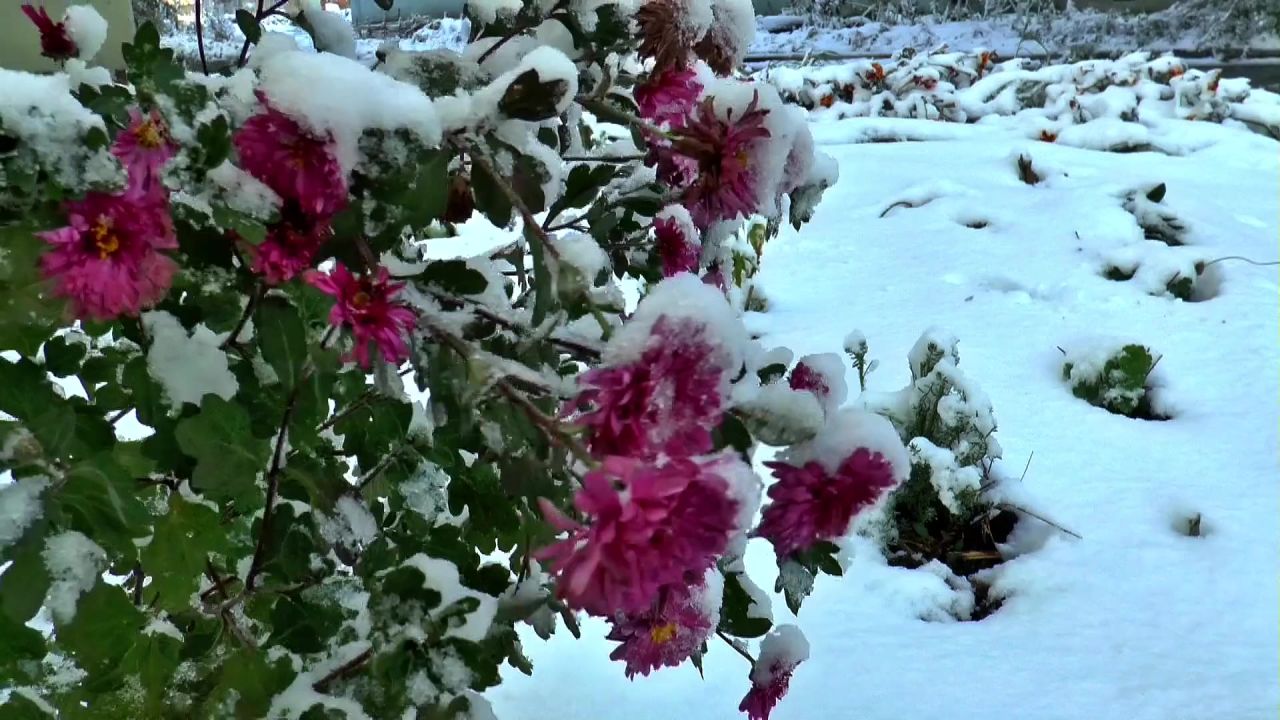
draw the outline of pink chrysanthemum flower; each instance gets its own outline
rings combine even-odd
[[[711,97],[706,97],[690,115],[670,146],[657,148],[659,176],[665,179],[688,179],[682,198],[697,228],[703,229],[720,220],[731,220],[754,213],[759,205],[758,179],[752,164],[752,154],[757,151],[759,141],[770,138],[770,133],[763,123],[769,111],[758,108],[758,97],[754,97],[744,112],[735,119],[731,110],[723,120],[717,113]],[[698,169],[691,176],[681,159],[692,161]]]
[[[344,208],[347,202],[348,190],[334,151],[334,142],[331,136],[319,136],[301,126],[296,120],[271,106],[264,97],[260,96],[265,110],[249,118],[234,136],[234,143],[243,169],[266,185],[284,199],[296,201],[301,209],[309,215],[327,218]]]
[[[700,243],[688,214],[679,206],[674,206],[659,213],[654,222],[655,241],[664,278],[684,272],[695,272],[699,269],[700,255]]]
[[[54,294],[71,299],[78,316],[104,321],[122,315],[133,315],[159,301],[168,292],[177,265],[160,250],[177,248],[171,219],[165,206],[151,198],[90,193],[84,199],[68,203],[68,226],[38,234],[53,247],[40,260],[43,275],[54,281]]]
[[[644,676],[663,667],[677,667],[699,651],[718,623],[719,589],[712,598],[713,589],[700,582],[694,585],[677,584],[669,586],[660,591],[658,601],[646,612],[635,615],[621,615],[614,619],[611,630],[606,639],[621,642],[610,655],[610,659],[625,661],[625,672],[629,680],[638,674]]]
[[[579,380],[582,390],[573,406],[583,411],[576,420],[588,429],[587,447],[595,456],[622,455],[633,457],[651,457],[663,452],[672,456],[689,456],[708,452],[712,447],[711,431],[721,419],[725,397],[725,369],[714,358],[716,350],[706,339],[701,325],[691,320],[673,320],[664,316],[654,323],[649,344],[639,359],[626,365],[598,367],[583,374]]]
[[[371,364],[371,345],[387,363],[397,364],[408,358],[409,353],[405,335],[416,326],[416,314],[408,307],[394,300],[405,284],[391,281],[387,269],[380,266],[374,276],[355,276],[343,264],[338,264],[330,274],[310,273],[307,277],[307,282],[337,300],[328,318],[332,325],[349,329],[354,339],[353,359],[366,370]]]
[[[175,155],[178,146],[171,140],[167,126],[158,111],[154,109],[147,115],[143,115],[136,107],[129,110],[131,120],[130,125],[118,134],[111,151],[127,169],[130,189],[142,193],[153,192],[158,184],[159,174],[164,165]]]
[[[841,463],[835,473],[830,473],[819,462],[811,461],[799,467],[780,461],[765,462],[778,480],[767,491],[772,502],[763,510],[761,522],[753,534],[771,541],[779,558],[807,548],[816,542],[836,538],[845,534],[853,517],[861,510],[871,505],[897,483],[891,463],[880,453],[859,447]]]
[[[668,124],[672,127],[680,127],[696,104],[703,87],[693,71],[686,69],[673,69],[651,74],[646,83],[637,85],[633,93],[640,112],[640,116],[656,124]]]
[[[303,213],[293,201],[286,201],[281,210],[281,219],[269,226],[265,240],[253,249],[253,270],[262,275],[269,284],[278,285],[289,281],[311,267],[319,250],[329,238],[332,232],[327,218],[313,218]]]
[[[801,360],[790,373],[789,386],[794,390],[802,390],[811,392],[821,400],[829,396],[832,391],[823,375]]]
[[[739,705],[739,710],[748,714],[749,720],[768,720],[774,708],[788,690],[791,677],[798,665],[809,657],[809,645],[798,628],[789,625],[780,626],[762,641],[760,653],[750,674],[752,686]]]
[[[37,8],[29,4],[22,4],[21,9],[36,27],[40,33],[41,55],[59,62],[78,56],[78,47],[72,39],[64,22],[55,22],[44,7]]]
[[[613,456],[604,458],[602,466],[588,473],[574,497],[574,507],[587,518],[587,525],[577,523],[545,500],[539,501],[546,521],[569,536],[537,552],[534,557],[551,562],[551,573],[557,577],[557,592],[569,605],[599,616],[612,617],[617,613],[634,614],[646,612],[658,598],[661,588],[685,583],[688,576],[701,577],[723,553],[732,535],[738,530],[739,501],[731,484],[741,462],[734,454],[700,458],[681,458],[652,461]]]

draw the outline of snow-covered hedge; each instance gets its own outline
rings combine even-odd
[[[1092,129],[1107,125],[1112,132],[1091,134],[1124,134],[1112,125],[1119,123],[1146,123],[1167,119],[1241,123],[1256,131],[1280,138],[1280,95],[1251,88],[1247,79],[1222,79],[1220,70],[1198,71],[1172,55],[1154,58],[1147,53],[1136,53],[1114,60],[1096,60],[1039,67],[1027,59],[1001,60],[989,51],[925,54],[906,52],[886,62],[863,60],[837,64],[767,68],[756,76],[776,87],[783,98],[809,109],[816,121],[849,117],[898,117],[973,123],[996,115],[1021,117],[1029,137],[1072,144],[1088,144],[1087,132],[1072,127],[1093,122]]]

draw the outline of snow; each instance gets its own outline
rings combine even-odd
[[[654,286],[641,301],[632,317],[611,339],[605,349],[603,359],[607,365],[623,364],[637,359],[649,346],[653,324],[660,318],[692,320],[705,329],[704,337],[712,343],[717,355],[727,369],[735,369],[739,366],[747,341],[741,322],[721,292],[688,272],[666,279]]]
[[[439,146],[442,131],[433,103],[418,88],[371,70],[359,62],[329,53],[312,53],[285,49],[272,54],[259,64],[260,87],[274,107],[296,117],[319,133],[331,133],[336,143],[336,157],[344,171],[349,172],[356,166],[359,156],[358,140],[363,132],[370,129],[392,130],[404,129],[413,133],[427,146]]]
[[[39,75],[0,68],[0,130],[21,140],[20,146],[32,152],[42,165],[52,171],[56,179],[65,187],[79,187],[92,180],[124,179],[117,162],[101,152],[87,168],[85,154],[81,149],[83,135],[93,129],[105,129],[101,118],[84,107],[71,95],[69,77],[63,74]]]
[[[756,664],[751,673],[751,681],[758,685],[768,685],[775,672],[794,668],[810,656],[810,645],[802,631],[796,625],[784,624],[776,627],[762,641]]]
[[[356,59],[356,37],[350,21],[338,12],[326,12],[321,6],[320,0],[307,0],[302,7],[303,16],[313,31],[314,43],[317,49],[351,59]]]
[[[420,552],[406,560],[403,565],[417,568],[425,577],[424,587],[432,589],[442,595],[439,610],[444,610],[457,601],[467,598],[473,598],[478,601],[478,607],[465,615],[465,622],[459,626],[446,629],[443,637],[455,637],[477,643],[483,641],[498,609],[498,598],[469,589],[462,585],[457,566],[448,560],[432,558]]]
[[[993,468],[1007,496],[1083,536],[1073,538],[1026,519],[1004,549],[1011,559],[983,575],[1003,605],[982,622],[957,622],[973,593],[938,567],[910,569],[889,565],[873,538],[851,537],[846,575],[820,578],[798,620],[776,602],[777,621],[799,624],[810,642],[810,659],[798,668],[772,720],[1013,717],[1034,720],[1164,720],[1189,716],[1267,720],[1280,702],[1277,607],[1280,602],[1276,464],[1280,416],[1275,319],[1280,311],[1280,281],[1275,268],[1221,261],[1209,298],[1189,303],[1100,275],[1107,255],[1128,246],[1139,266],[1182,251],[1274,262],[1280,226],[1280,144],[1237,127],[1160,118],[1161,140],[1180,152],[1111,153],[1052,143],[1032,143],[1034,162],[1067,173],[1034,187],[1019,182],[1008,158],[1029,147],[1025,127],[1001,123],[970,125],[907,119],[820,119],[811,115],[816,142],[839,162],[841,173],[807,227],[770,240],[757,281],[770,295],[768,312],[747,314],[748,328],[768,346],[785,345],[802,355],[840,350],[846,333],[857,326],[879,367],[867,377],[870,392],[897,391],[911,380],[906,354],[933,324],[959,338],[963,372],[983,388],[998,415],[1004,456]],[[746,687],[746,662],[714,637],[704,662],[705,681],[693,667],[670,668],[630,683],[608,659],[607,624],[587,619],[581,642],[560,634],[545,642],[521,631],[535,677],[507,670],[502,685],[485,693],[504,720],[536,720],[551,706],[563,720],[619,717],[733,718]],[[1113,415],[1074,397],[1061,377],[1064,350],[1079,336],[1117,337],[1152,348],[1175,417],[1156,423]],[[1148,241],[1123,205],[1126,193],[1165,182],[1169,190],[1162,203],[1197,229],[1187,248]],[[752,539],[742,560],[761,586],[772,587],[777,565],[768,543]],[[934,199],[918,208],[883,209],[928,182]],[[1202,537],[1186,536],[1187,517],[1202,515]],[[868,142],[889,131],[915,142]],[[956,220],[976,216],[990,222],[978,230]],[[849,368],[845,379],[856,396],[856,374]]]
[[[801,466],[809,462],[818,462],[830,472],[835,472],[839,465],[858,449],[865,448],[872,452],[881,454],[890,464],[898,481],[904,480],[910,471],[910,463],[908,453],[892,424],[882,416],[854,408],[844,408],[830,418],[819,434],[810,441],[790,447],[781,457],[792,465]]]
[[[86,536],[76,531],[66,531],[48,536],[42,554],[51,582],[44,604],[49,610],[55,623],[65,625],[74,619],[79,596],[91,590],[108,563],[106,552]]]
[[[467,0],[466,6],[468,13],[484,26],[494,22],[500,16],[511,16],[519,13],[523,6],[522,0]]]
[[[358,500],[348,495],[344,495],[337,500],[333,517],[322,522],[319,529],[322,535],[328,542],[353,546],[367,546],[378,537],[378,523],[369,510]]]
[[[161,384],[172,407],[178,410],[185,402],[199,406],[205,394],[212,394],[229,401],[238,390],[238,383],[230,371],[228,357],[220,347],[222,336],[214,333],[202,324],[197,325],[189,335],[178,319],[166,311],[152,311],[142,315],[143,324],[152,339],[152,344],[147,353],[147,363],[150,374]]]
[[[20,539],[28,526],[43,514],[39,496],[51,485],[47,477],[28,477],[0,486],[0,551]]]
[[[76,45],[78,58],[87,61],[92,59],[102,47],[108,34],[108,23],[96,9],[88,5],[73,5],[66,8],[63,18],[63,22],[69,35]]]

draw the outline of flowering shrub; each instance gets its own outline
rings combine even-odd
[[[816,154],[800,109],[784,105],[771,87],[732,77],[754,26],[744,0],[579,3],[473,4],[474,39],[462,53],[383,51],[376,70],[337,54],[302,51],[246,14],[247,64],[219,76],[184,72],[147,24],[124,49],[127,68],[119,82],[89,64],[96,49],[84,7],[59,21],[31,11],[64,71],[47,77],[0,70],[0,469],[0,682],[4,712],[133,717],[488,717],[482,691],[499,683],[503,664],[530,673],[517,629],[525,625],[543,638],[582,611],[609,621],[620,673],[638,676],[701,660],[709,642],[726,641],[745,657],[742,712],[766,719],[809,651],[798,627],[776,627],[741,558],[751,537],[772,543],[780,562],[832,568],[834,542],[909,471],[906,450],[886,420],[846,407],[841,362],[820,354],[799,360],[749,339],[739,316],[765,241],[784,218],[799,227],[835,177],[833,161]],[[749,459],[760,441],[781,446],[767,500]],[[641,291],[638,305],[624,302],[623,285]]]

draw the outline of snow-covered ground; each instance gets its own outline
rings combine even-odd
[[[846,332],[863,330],[881,367],[870,376],[871,390],[897,390],[909,381],[906,354],[923,330],[937,325],[960,336],[961,368],[988,392],[997,414],[1005,477],[1021,476],[1021,503],[1082,536],[1078,540],[1029,518],[1020,527],[1023,553],[994,570],[994,588],[1007,599],[998,611],[980,622],[929,622],[920,618],[949,603],[952,590],[928,572],[887,567],[878,553],[859,544],[844,578],[822,577],[796,620],[776,601],[775,621],[800,623],[812,646],[774,720],[898,720],[905,718],[1064,720],[1273,719],[1279,702],[1277,538],[1278,317],[1280,298],[1277,270],[1228,259],[1208,268],[1196,303],[1151,294],[1156,269],[1232,255],[1274,262],[1280,233],[1280,143],[1238,129],[1169,119],[1157,131],[1182,153],[1113,153],[1028,141],[1016,124],[963,125],[899,119],[847,119],[814,125],[817,141],[841,163],[841,178],[801,233],[786,231],[766,247],[760,280],[770,308],[747,319],[768,344],[788,345],[798,354],[837,351]],[[513,670],[490,696],[503,720],[630,718],[737,718],[749,668],[721,642],[711,645],[704,679],[689,665],[628,682],[619,663],[609,663],[603,623],[587,621],[581,642],[562,631],[549,642],[524,638],[536,672],[530,679]],[[1173,418],[1161,423],[1118,417],[1074,397],[1061,379],[1063,349],[1105,338],[1145,343],[1158,354],[1158,399]],[[1165,204],[1191,228],[1182,248],[1148,240],[1122,205],[1125,192],[1167,185]],[[1034,187],[1019,181],[1013,157],[1026,151],[1048,179]],[[775,574],[770,550],[753,544],[746,560],[763,579]],[[1125,258],[1140,267],[1134,281],[1108,281],[1103,268]],[[903,198],[933,198],[921,207],[884,210]],[[1201,537],[1186,535],[1187,522],[1201,516]],[[917,141],[866,143],[886,134]]]

